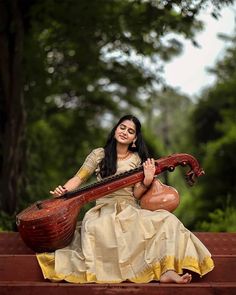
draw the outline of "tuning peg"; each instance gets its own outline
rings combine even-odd
[[[169,166],[168,168],[168,172],[169,171],[171,172],[175,170],[175,167],[173,166]]]

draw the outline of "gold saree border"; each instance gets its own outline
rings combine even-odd
[[[214,267],[214,262],[210,256],[204,258],[203,262],[199,262],[196,258],[192,257],[186,257],[182,260],[177,259],[173,256],[165,256],[165,257],[153,264],[149,266],[134,277],[126,280],[136,283],[147,283],[154,280],[159,281],[162,274],[169,270],[174,270],[179,274],[183,274],[184,269],[198,273],[201,277],[211,271]],[[36,256],[43,273],[45,279],[48,279],[55,282],[64,280],[71,283],[120,283],[125,280],[117,280],[113,281],[107,280],[103,281],[97,279],[95,274],[86,272],[79,274],[74,274],[72,273],[67,275],[61,274],[55,272],[55,263],[54,254],[49,253],[36,254]]]

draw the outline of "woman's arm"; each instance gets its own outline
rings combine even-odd
[[[145,185],[141,182],[139,182],[135,184],[133,192],[134,196],[136,199],[140,199],[144,193],[148,190],[149,187],[143,186]]]
[[[143,194],[148,190],[152,183],[155,173],[155,164],[154,159],[152,159],[148,158],[143,164],[144,173],[144,177],[143,181],[136,184],[135,184],[133,192],[135,198],[140,199]]]
[[[56,187],[53,191],[49,191],[51,192],[49,193],[53,195],[53,197],[57,197],[61,196],[67,192],[67,191],[71,191],[76,189],[77,188],[81,185],[82,181],[79,176],[76,176],[75,174],[75,176],[71,178],[62,186],[60,185]]]
[[[75,190],[91,176],[97,167],[98,163],[97,159],[103,156],[104,153],[103,148],[97,148],[92,151],[86,158],[83,164],[76,174],[66,182],[63,186],[61,185],[58,186],[53,190],[49,192],[55,197],[58,197],[63,195],[64,194],[69,191]]]

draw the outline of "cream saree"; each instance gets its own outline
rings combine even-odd
[[[210,253],[198,238],[188,230],[184,226],[174,215],[164,210],[151,211],[140,209],[132,194],[133,186],[119,190],[105,197],[98,199],[95,206],[87,212],[82,222],[81,226],[77,226],[73,240],[70,245],[53,253],[45,253],[37,254],[37,258],[45,278],[55,281],[64,280],[74,283],[118,283],[126,280],[137,283],[144,283],[160,279],[161,274],[169,270],[174,270],[181,275],[186,269],[195,272],[202,276],[212,270],[214,266]],[[95,171],[104,154],[103,149],[99,148],[94,150],[86,159],[78,174],[84,180]],[[118,173],[133,169],[141,163],[137,154],[133,154],[130,158],[118,162]]]

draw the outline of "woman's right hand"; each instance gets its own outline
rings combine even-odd
[[[60,185],[58,186],[52,191],[50,191],[50,194],[54,196],[52,197],[59,197],[63,195],[67,192],[67,189],[64,187]]]
[[[143,163],[144,173],[144,177],[143,182],[144,186],[149,187],[151,184],[155,175],[155,160],[153,158],[149,158]]]

